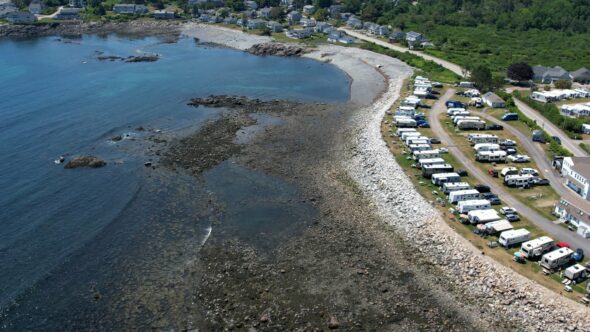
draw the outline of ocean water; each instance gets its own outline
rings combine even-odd
[[[93,287],[108,280],[114,284],[129,284],[138,273],[157,281],[163,265],[192,259],[179,253],[195,253],[219,225],[229,225],[225,231],[237,237],[256,238],[271,228],[285,229],[276,222],[292,225],[312,218],[313,208],[304,204],[285,210],[280,205],[297,195],[297,190],[277,179],[226,162],[211,171],[201,180],[164,171],[154,172],[144,166],[148,145],[144,138],[156,129],[170,135],[187,132],[223,111],[186,106],[190,98],[217,94],[240,95],[265,99],[277,98],[310,101],[343,102],[349,99],[349,79],[334,66],[303,59],[255,56],[229,49],[203,47],[187,37],[176,43],[162,43],[156,38],[131,39],[114,36],[90,36],[74,39],[51,37],[20,41],[0,40],[0,283],[0,322],[9,329],[58,329],[64,313],[94,309],[85,307],[88,292],[96,292]],[[109,162],[105,168],[66,170],[53,162],[60,155],[95,155]],[[98,54],[129,56],[145,52],[161,54],[161,60],[151,63],[129,63],[96,60]],[[124,290],[115,287],[101,291],[101,296],[115,296]],[[122,134],[126,139],[115,143],[109,139]],[[221,214],[218,204],[225,206]]]

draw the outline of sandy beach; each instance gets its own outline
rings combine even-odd
[[[402,80],[412,75],[412,69],[395,59],[355,48],[348,48],[331,45],[322,45],[305,55],[309,58],[332,63],[347,73],[352,78],[351,101],[360,106],[349,121],[347,131],[348,144],[342,157],[342,164],[360,187],[384,222],[394,226],[411,246],[423,253],[429,263],[437,266],[461,289],[462,295],[477,303],[485,316],[498,316],[507,319],[519,329],[532,331],[555,330],[590,331],[590,310],[582,305],[562,297],[527,279],[508,268],[483,255],[470,243],[452,230],[444,221],[439,213],[414,189],[412,184],[385,145],[380,130],[380,125],[384,115],[399,96]],[[183,33],[197,37],[202,41],[212,42],[244,50],[257,43],[270,42],[270,38],[247,35],[234,30],[203,25],[185,27]]]

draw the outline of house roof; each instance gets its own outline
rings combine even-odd
[[[414,38],[422,36],[423,35],[419,33],[414,31],[411,31],[406,34],[407,37]]]
[[[505,101],[501,98],[492,92],[488,92],[484,94],[483,97],[488,100],[495,103],[496,102],[505,103]]]
[[[566,200],[562,199],[561,199],[557,205],[557,206],[566,211],[569,215],[574,216],[576,216],[576,219],[581,220],[588,222],[590,221],[590,211],[585,210],[572,204]]]
[[[571,72],[571,76],[574,78],[585,77],[590,77],[590,70],[584,67],[581,68],[575,71]]]
[[[569,72],[566,71],[566,70],[559,66],[556,66],[552,68],[548,68],[548,70],[542,75],[545,76],[556,77],[560,77],[569,76]]]
[[[571,157],[572,161],[573,161],[573,165],[572,169],[579,174],[585,178],[589,180],[590,180],[590,157]]]

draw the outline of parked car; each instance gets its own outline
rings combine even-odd
[[[558,144],[561,145],[562,143],[561,144],[561,139],[557,136],[552,136],[553,140]]]
[[[509,161],[517,163],[521,163],[528,162],[530,161],[530,157],[526,155],[517,154],[515,155],[509,155],[507,158]]]
[[[430,143],[433,144],[441,144],[441,140],[437,138],[430,138]]]
[[[500,213],[504,215],[514,214],[518,214],[515,208],[505,206],[500,209]]]
[[[500,199],[498,198],[500,197],[494,196],[496,197],[491,197],[487,200],[489,200],[491,205],[500,205],[502,203]]]
[[[468,176],[468,174],[467,170],[459,169],[461,170],[457,170],[456,172],[459,176],[464,177]]]
[[[583,249],[579,248],[577,248],[572,257],[574,261],[579,262],[583,260],[584,258],[584,253]]]
[[[430,126],[428,122],[426,121],[418,121],[417,124],[418,127],[423,128],[430,128]]]
[[[474,186],[474,189],[481,193],[489,193],[490,191],[490,187],[486,185],[478,184]]]
[[[510,139],[502,139],[504,140],[501,140],[497,143],[501,146],[512,147],[515,147],[517,145],[515,141]]]
[[[507,221],[512,222],[519,221],[520,219],[521,218],[517,215],[515,214],[509,214],[505,216],[505,218]]]
[[[486,125],[485,129],[488,130],[503,130],[503,126],[495,124],[488,124],[490,125]]]
[[[509,155],[513,155],[517,153],[517,150],[513,148],[508,148],[504,151]]]
[[[533,180],[533,184],[539,186],[546,186],[550,184],[550,181],[547,179],[545,179],[537,178]]]
[[[446,148],[439,148],[438,151],[439,149],[439,153],[444,154],[448,153],[448,149]]]
[[[492,176],[492,177],[496,177],[497,179],[498,175],[498,171],[492,168],[488,169],[488,174]]]

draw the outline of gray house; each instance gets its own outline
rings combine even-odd
[[[29,5],[28,8],[30,13],[37,15],[42,13],[43,7],[43,6],[40,0],[32,0]]]
[[[290,30],[286,32],[287,37],[295,39],[303,39],[311,37],[313,30],[308,28],[306,28],[304,29]]]
[[[75,8],[82,8],[86,7],[86,0],[69,0],[69,6]]]
[[[317,22],[315,27],[314,30],[315,32],[320,33],[326,33],[326,30],[332,27],[332,25],[326,22]]]
[[[18,8],[11,2],[0,2],[0,18],[3,18],[10,13],[19,11],[18,10]]]
[[[287,18],[289,22],[289,24],[295,24],[299,22],[301,20],[302,16],[298,11],[292,11],[287,14]]]
[[[316,10],[315,6],[311,5],[305,5],[303,8],[303,13],[307,15],[312,15],[314,14]]]
[[[30,24],[35,22],[37,17],[33,14],[29,12],[11,12],[5,16],[5,19],[9,22],[13,24]]]
[[[283,31],[283,27],[282,26],[279,22],[273,21],[269,21],[266,26],[272,32],[281,32]]]
[[[352,16],[347,20],[346,25],[354,29],[361,29],[363,28],[363,24],[361,20],[353,16]]]
[[[504,108],[506,104],[504,100],[492,92],[487,92],[482,96],[482,100],[490,107],[495,108]]]
[[[157,19],[162,19],[166,20],[169,19],[173,19],[175,18],[175,14],[173,11],[163,10],[158,10],[154,11],[154,18]]]
[[[80,14],[81,8],[61,8],[55,17],[55,19],[60,20],[79,20],[80,18]]]
[[[402,31],[395,31],[391,33],[389,37],[390,42],[399,42],[405,39],[406,38],[406,34]]]
[[[581,68],[575,71],[571,72],[571,76],[573,80],[577,82],[581,82],[585,83],[590,82],[590,70],[584,67]]]
[[[267,7],[266,7],[264,8],[263,8],[258,11],[258,15],[259,17],[268,18],[270,17],[271,8]]]
[[[382,26],[375,24],[369,27],[369,32],[372,34],[380,36],[388,35],[389,34],[389,30],[387,26]]]
[[[411,31],[406,34],[406,40],[408,44],[410,47],[411,48],[415,45],[419,45],[426,40],[424,36],[423,35],[419,33],[414,31]]]
[[[145,14],[149,11],[145,5],[125,4],[115,4],[113,7],[113,12],[117,14],[132,14],[130,15],[139,14]]]
[[[559,66],[552,67],[537,66],[533,66],[533,74],[534,72],[533,80],[539,82],[547,84],[553,83],[555,81],[562,80],[571,81],[571,76],[566,70]]]
[[[306,18],[302,18],[300,21],[300,24],[305,28],[312,28],[316,26],[316,21],[313,19]]]
[[[266,22],[260,19],[254,19],[248,21],[247,26],[248,29],[263,29],[265,26],[266,28]]]
[[[248,1],[244,1],[244,5],[248,8],[254,10],[258,9],[258,5],[255,1],[247,0]]]
[[[340,18],[340,14],[342,9],[342,6],[340,5],[331,5],[328,9],[329,14],[331,18],[335,19]]]

